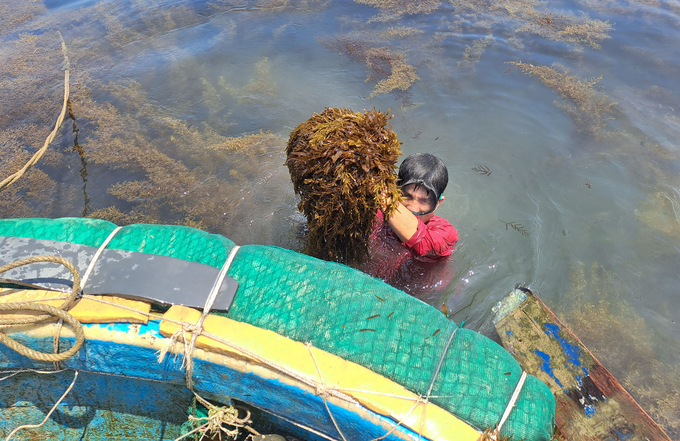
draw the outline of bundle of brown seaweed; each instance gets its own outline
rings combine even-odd
[[[391,201],[385,209],[385,216],[389,216],[396,208],[400,197],[395,170],[401,143],[391,128],[386,126],[391,116],[378,110],[354,112],[348,109],[328,108],[320,114],[315,114],[308,120],[297,127],[291,134],[287,148],[287,164],[294,186],[294,190],[301,198],[298,208],[306,216],[309,232],[305,249],[306,253],[320,258],[351,264],[362,263],[369,255],[369,240],[377,212],[383,200]]]

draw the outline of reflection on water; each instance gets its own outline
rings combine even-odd
[[[325,106],[393,110],[392,126],[403,143],[404,156],[424,150],[444,158],[452,177],[439,215],[451,221],[462,236],[450,265],[452,281],[440,292],[422,297],[478,331],[493,335],[489,317],[492,305],[519,283],[529,284],[565,320],[673,438],[680,438],[679,378],[673,369],[680,363],[680,304],[677,300],[680,265],[680,88],[677,82],[680,54],[680,3],[675,1],[594,1],[475,0],[471,1],[359,0],[339,3],[320,0],[217,0],[198,2],[165,0],[10,2],[0,2],[0,137],[0,178],[18,170],[44,141],[59,110],[63,92],[63,62],[57,30],[61,31],[69,51],[72,113],[77,122],[77,140],[70,124],[65,124],[45,157],[18,182],[0,193],[0,215],[7,217],[97,216],[119,223],[141,222],[191,225],[228,236],[238,243],[272,244],[301,250],[301,220],[282,153],[290,131]]]

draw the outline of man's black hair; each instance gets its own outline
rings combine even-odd
[[[416,184],[416,187],[422,186],[433,196],[435,204],[440,198],[448,184],[448,171],[446,166],[441,159],[428,153],[416,153],[405,158],[399,167],[398,178],[398,186],[403,187],[410,184]]]

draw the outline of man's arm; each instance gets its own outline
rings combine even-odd
[[[412,213],[400,202],[397,208],[393,213],[386,221],[391,229],[395,232],[397,236],[402,243],[406,242],[412,238],[416,233],[418,229],[419,219]]]
[[[456,242],[458,241],[458,231],[445,219],[437,217],[433,217],[427,224],[420,222],[416,233],[407,241],[403,242],[403,245],[410,249],[416,256],[445,257],[451,255]]]

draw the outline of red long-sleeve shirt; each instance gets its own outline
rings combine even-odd
[[[453,266],[448,260],[458,239],[458,232],[447,220],[434,215],[427,224],[418,219],[419,223],[415,234],[407,242],[401,242],[395,233],[384,220],[383,214],[379,211],[376,218],[376,226],[371,238],[371,259],[359,268],[374,277],[380,278],[398,288],[417,295],[446,287],[453,276]]]
[[[419,217],[417,230],[413,236],[405,242],[399,242],[404,246],[420,261],[429,262],[436,262],[451,255],[458,240],[458,232],[447,220],[435,215],[426,224]],[[388,229],[391,234],[395,237],[397,236],[384,221],[384,217],[382,212],[378,211],[376,218],[376,231],[373,236],[381,229]]]
[[[451,255],[453,252],[455,244],[458,240],[458,232],[447,220],[435,215],[426,224],[418,217],[418,225],[416,233],[407,241],[401,243],[406,247],[421,261],[430,262],[435,262]]]

